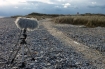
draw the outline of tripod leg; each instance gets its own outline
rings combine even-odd
[[[29,53],[31,56],[32,60],[35,60],[33,57],[31,52],[28,46],[26,45],[27,48]]]
[[[21,50],[22,54],[22,64],[18,67],[23,68],[26,66],[24,60],[24,45],[23,45]]]
[[[14,48],[16,48],[19,42],[21,34],[22,34],[22,30],[21,30],[18,40],[14,47],[13,46],[13,50],[10,54],[7,62],[8,64],[11,57],[12,53],[13,54],[15,50]]]
[[[21,47],[19,47],[17,51],[16,52],[16,53],[11,61],[11,65],[13,63],[15,58],[16,58],[16,54],[17,55],[19,50],[20,50]]]
[[[21,51],[22,49],[22,62],[24,62],[24,46],[23,44]]]
[[[12,51],[9,56],[7,63],[8,63],[10,59],[12,54],[14,53],[15,49],[17,46],[19,41],[18,41],[15,46],[14,46]]]

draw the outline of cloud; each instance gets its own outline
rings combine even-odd
[[[29,7],[25,7],[22,9],[27,9],[28,10],[33,9]]]
[[[61,6],[55,6],[55,8],[61,8]]]
[[[70,3],[66,3],[61,5],[65,6],[64,7],[64,8],[68,8],[71,4]]]
[[[56,0],[60,2],[65,2],[65,0]]]
[[[105,5],[92,5],[88,6],[88,8],[96,8],[105,9]]]
[[[18,7],[17,6],[13,7],[17,9]]]
[[[96,2],[90,2],[94,5],[98,3]]]
[[[87,5],[88,8],[97,9],[105,9],[105,3],[104,5],[105,1],[105,0],[100,1],[96,0],[96,1],[89,2],[91,3]]]
[[[52,1],[48,0],[27,0],[27,2],[32,3],[37,3],[37,2],[49,4],[54,4]]]
[[[26,0],[0,0],[0,6],[4,6],[13,5],[17,5],[23,3],[23,2],[26,3]]]
[[[97,13],[100,12],[98,13],[102,12],[100,13],[105,13],[104,10],[105,12],[105,0],[100,0],[102,1],[98,0],[0,0],[0,11],[4,13],[3,15],[8,14],[9,16],[11,12],[12,16],[14,14],[19,14],[21,15],[33,12],[46,13],[53,14],[51,13],[56,14],[56,13],[61,14],[61,13],[64,14],[74,14],[78,12],[83,13],[90,13],[88,12],[92,13],[90,12],[95,13],[93,12]],[[14,10],[9,10],[12,9]],[[0,14],[2,15],[1,12]]]

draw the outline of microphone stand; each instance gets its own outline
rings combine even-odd
[[[26,44],[27,44],[26,39],[27,38],[26,29],[24,29],[23,32],[22,36],[24,37],[18,39],[22,40],[20,41],[20,45],[15,54],[13,57],[13,59],[11,56],[11,54],[12,56],[15,50],[12,51],[10,56],[9,57],[7,64],[9,61],[11,57],[12,59],[12,60],[10,61],[11,65],[14,61],[20,49],[23,51],[21,51],[22,53],[22,62],[21,66],[18,67],[23,68],[26,66],[24,61],[24,44],[28,50],[28,51],[31,56],[32,60],[35,60],[33,57],[31,52],[29,48]],[[19,44],[14,45],[17,46]],[[22,44],[23,46],[21,46]],[[22,47],[22,49],[20,48]],[[21,32],[22,32],[22,31],[21,30]],[[20,33],[20,35],[21,35],[21,34]],[[17,41],[17,43],[18,43],[18,42]]]

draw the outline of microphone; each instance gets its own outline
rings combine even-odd
[[[28,18],[22,17],[18,17],[15,22],[16,26],[20,29],[22,30],[27,29],[25,30],[31,31],[35,30],[38,26],[38,20],[35,18]]]

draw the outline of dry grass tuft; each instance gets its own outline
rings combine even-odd
[[[101,27],[105,27],[105,16],[101,16],[95,15],[93,16],[60,16],[53,19],[54,22],[57,23],[66,24],[64,23],[68,24],[79,25],[85,25],[87,27],[96,27],[100,26]]]

